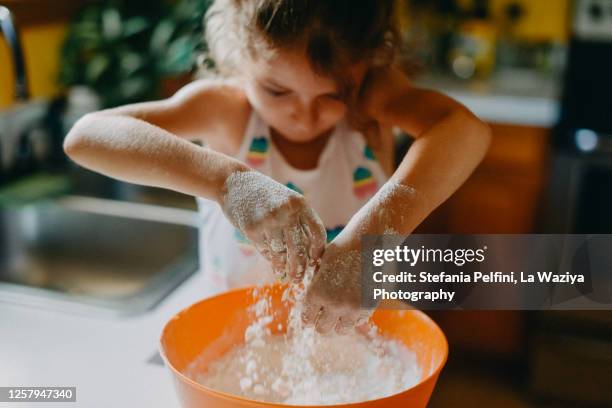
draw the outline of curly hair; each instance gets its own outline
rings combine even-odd
[[[208,48],[200,65],[206,72],[222,76],[235,75],[243,58],[272,58],[277,50],[295,47],[302,47],[313,70],[320,75],[333,78],[338,85],[341,97],[348,107],[347,119],[352,126],[363,132],[370,144],[377,145],[379,132],[378,124],[368,118],[359,117],[354,108],[359,92],[346,74],[348,67],[358,62],[365,63],[369,69],[386,67],[395,64],[409,73],[415,64],[405,51],[400,34],[397,12],[398,4],[394,0],[215,0],[205,15],[205,43]],[[365,83],[369,77],[366,72]]]

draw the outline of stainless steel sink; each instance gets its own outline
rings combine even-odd
[[[130,314],[140,313],[150,309],[197,269],[197,213],[189,210],[79,196],[67,196],[62,198],[18,207],[0,209],[0,301],[18,302],[44,307],[58,308],[72,312]]]

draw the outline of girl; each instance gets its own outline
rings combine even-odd
[[[206,15],[206,38],[211,59],[217,67],[217,79],[201,79],[191,83],[166,100],[134,104],[89,114],[77,122],[65,139],[64,150],[79,165],[127,182],[166,188],[196,196],[203,219],[201,230],[201,265],[212,290],[217,291],[270,280],[269,264],[278,275],[299,281],[309,269],[317,270],[307,288],[303,319],[321,332],[342,331],[360,323],[368,315],[360,309],[360,237],[365,234],[408,234],[464,182],[486,153],[490,138],[490,129],[460,104],[437,92],[415,88],[402,69],[402,56],[394,0],[216,0]],[[393,127],[412,135],[416,139],[397,169],[392,172]],[[205,148],[189,142],[199,140]]]

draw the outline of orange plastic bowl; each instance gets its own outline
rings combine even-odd
[[[163,358],[171,371],[178,396],[184,408],[285,407],[289,405],[260,402],[224,393],[206,387],[194,381],[185,374],[186,368],[197,358],[197,370],[205,370],[207,365],[235,346],[244,343],[244,333],[252,318],[247,308],[257,301],[252,288],[235,290],[203,300],[180,312],[166,324],[161,337],[160,351]],[[438,326],[422,312],[413,310],[379,310],[374,312],[372,319],[384,335],[401,341],[416,354],[422,377],[416,385],[397,394],[383,398],[356,403],[332,405],[336,407],[365,407],[369,408],[396,407],[425,408],[428,402],[440,372],[446,361],[448,353],[448,345],[444,335]],[[281,300],[283,287],[276,285],[265,289],[271,296],[275,322],[270,327],[277,327],[277,323],[281,323],[284,329],[289,307]],[[262,289],[258,289],[257,293],[263,293]]]

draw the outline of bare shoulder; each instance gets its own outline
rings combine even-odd
[[[240,147],[247,123],[252,109],[243,89],[237,81],[216,79],[201,79],[192,82],[179,90],[171,99],[173,105],[182,111],[183,123],[192,123],[191,129],[195,130],[209,147],[234,156]]]
[[[126,105],[102,111],[98,114],[114,114],[131,116],[148,122],[168,131],[179,137],[190,140],[199,141],[211,148],[229,155],[234,155],[239,149],[251,109],[250,105],[243,90],[236,81],[216,79],[200,79],[187,84],[179,90],[171,97],[163,100],[144,102]]]
[[[461,112],[470,114],[468,110],[462,105],[448,96],[437,91],[416,86],[412,82],[403,72],[396,67],[388,67],[380,70],[373,70],[363,94],[362,102],[364,111],[379,122],[398,127],[408,134],[418,138],[429,128],[452,112]]]
[[[217,102],[222,105],[215,104],[215,108],[224,108],[231,109],[234,104],[242,102],[243,99],[246,99],[244,92],[238,81],[227,79],[206,78],[208,79],[198,79],[191,82],[180,89],[169,99],[175,103],[196,102],[202,102],[206,104],[210,102]]]

